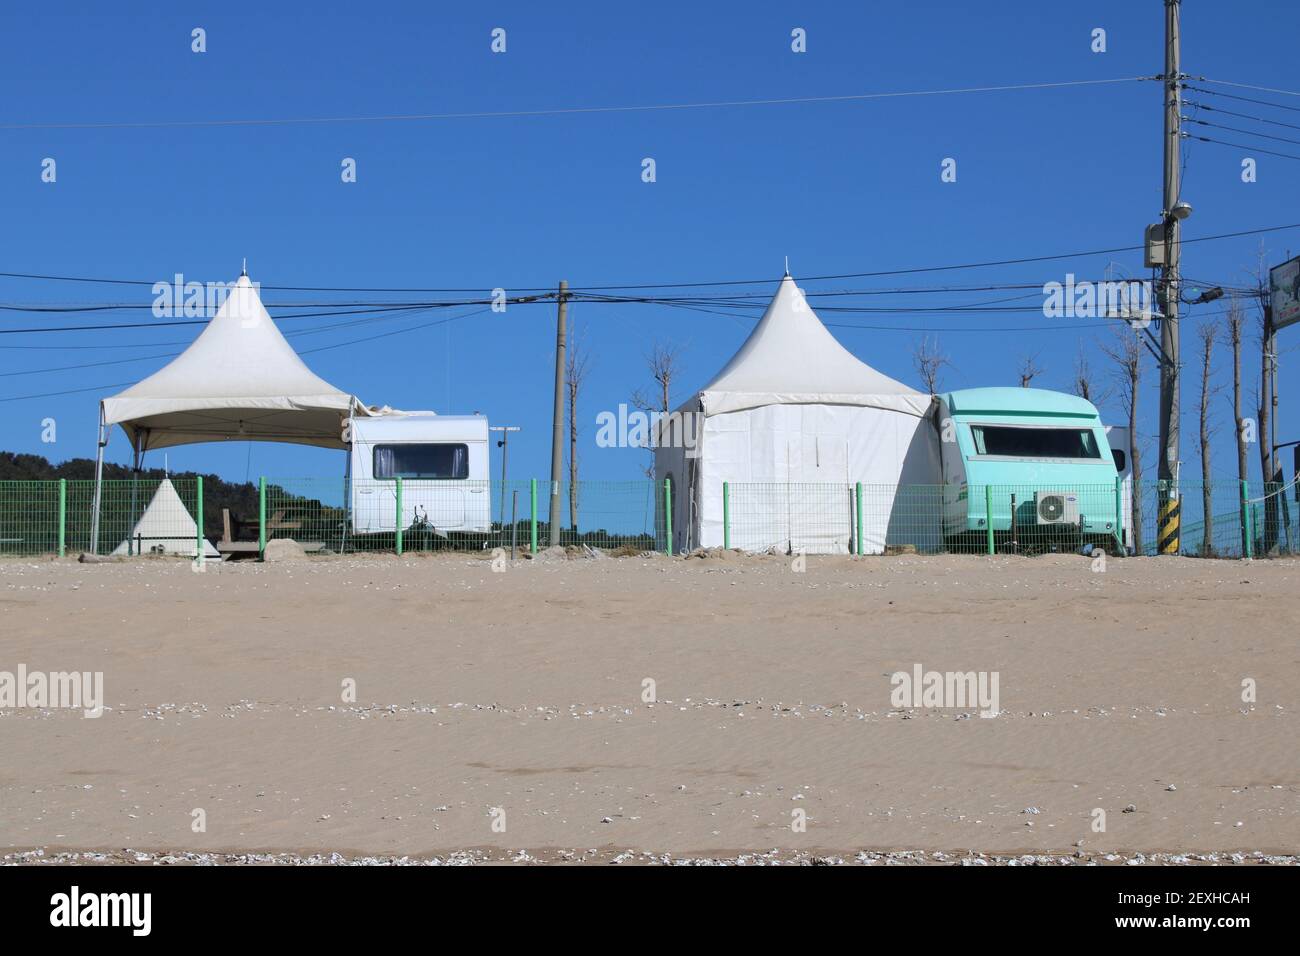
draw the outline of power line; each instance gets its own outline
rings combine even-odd
[[[126,364],[154,359],[174,357],[182,353],[167,353],[154,355],[139,356],[123,359],[98,362],[86,363],[9,372],[0,372],[0,378],[40,374],[106,366]]]
[[[209,319],[102,324],[96,325],[39,327],[12,329],[0,329],[0,334],[27,334],[57,332],[98,331],[144,328],[207,325]],[[275,316],[273,320],[326,317],[336,315],[387,313],[400,313],[411,314],[431,309],[490,304],[491,300],[476,300],[474,301],[427,303],[401,306],[396,308],[385,307],[331,312],[301,313]],[[527,304],[522,300],[505,299],[506,304]],[[304,334],[324,329],[304,330]],[[337,328],[351,323],[340,323]]]
[[[1128,245],[1114,247],[1047,255],[1022,257],[900,269],[807,276],[799,278],[801,283],[809,282],[908,275],[1036,263],[1144,250],[1145,245]],[[773,285],[777,280],[767,277],[758,279],[717,280],[682,282],[634,283],[580,286],[571,287],[571,293],[650,289],[677,289],[726,286],[757,285]],[[481,292],[483,288],[461,289],[358,287],[314,287],[261,285],[260,289],[291,291],[399,293]],[[1241,230],[1207,236],[1179,240],[1180,245],[1217,241],[1289,230],[1300,228],[1300,222]],[[150,285],[156,284],[147,280],[101,279],[96,278],[0,272],[0,278],[20,278],[53,281],[96,282]],[[553,300],[556,294],[550,287],[536,287],[501,285],[519,292],[540,291],[536,296],[523,296],[511,301],[528,302]],[[484,304],[488,300],[477,299],[443,303],[449,306]]]
[[[1300,160],[1300,155],[1291,154],[1269,150],[1253,145],[1239,144],[1208,137],[1184,133],[1185,137],[1203,142],[1226,146],[1262,154],[1297,160]]]
[[[1291,96],[1300,97],[1300,91],[1295,91],[1240,83],[1201,77],[1199,81],[1220,85],[1246,89],[1257,91]]]
[[[1190,85],[1184,87],[1196,92],[1227,99],[1255,104],[1293,112],[1300,112],[1300,107],[1231,94],[1220,91],[1207,89]]]
[[[1226,131],[1293,144],[1300,145],[1300,139],[1277,136],[1223,125],[1207,121],[1183,117],[1185,122]]]
[[[487,312],[491,308],[484,308],[433,322],[387,332],[352,340],[337,343],[312,349],[304,350],[298,354],[310,354],[391,336],[433,327],[442,326],[454,321]]]
[[[488,304],[488,300],[461,300],[393,303],[360,302],[348,303],[284,303],[264,304],[268,310],[288,307],[327,309],[352,305],[358,308],[295,314],[271,315],[275,319],[328,317],[338,315],[363,314],[480,304]],[[899,288],[805,291],[806,298],[835,298],[865,296],[924,295],[1011,290],[1040,290],[1043,283],[1005,283],[974,286],[918,286]],[[149,304],[100,304],[84,303],[61,305],[0,303],[0,311],[66,314],[81,312],[153,309]],[[681,299],[693,301],[769,300],[769,293],[731,293],[719,296],[689,296]],[[611,302],[642,301],[641,297],[634,298],[596,294],[575,293],[573,298],[600,303]],[[520,299],[505,299],[508,304],[534,304]],[[354,323],[340,323],[326,328],[333,328]],[[654,301],[664,301],[669,297],[655,297]]]
[[[80,388],[18,396],[11,396],[0,398],[0,402],[9,402],[51,397],[124,387],[134,384],[134,382],[124,382],[99,385]]]
[[[305,355],[432,327],[443,325],[489,311],[485,308],[427,323],[356,339],[343,341],[320,347],[299,351],[298,355]],[[0,377],[6,377],[64,371],[123,364],[154,359],[175,358],[183,352],[173,352],[111,361],[87,363],[15,372],[0,373]],[[93,390],[93,389],[78,389],[34,395],[2,398],[0,402],[55,396]],[[133,383],[121,383],[114,385],[97,386],[93,388],[109,388],[122,387]]]
[[[179,128],[396,122],[412,122],[488,118],[515,118],[587,114],[666,111],[777,105],[862,101],[895,98],[1002,92],[1117,84],[1151,80],[1149,76],[1126,77],[1007,85],[817,96],[642,105],[575,107],[527,110],[459,112],[354,116],[208,120],[169,120],[129,122],[0,124],[0,130]]]
[[[1246,119],[1272,125],[1293,129],[1300,130],[1300,125],[1287,123],[1276,120],[1214,107],[1191,100],[1185,100],[1184,103],[1199,110],[1218,113],[1229,116]]]

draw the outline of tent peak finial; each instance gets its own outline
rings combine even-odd
[[[784,267],[784,274],[786,277],[790,276],[789,267],[788,255],[784,257],[785,266]]]
[[[241,276],[247,277],[247,260],[244,256],[242,268]]]

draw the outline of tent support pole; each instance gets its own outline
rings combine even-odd
[[[99,418],[95,478],[93,495],[90,550],[92,556],[98,552],[103,458],[104,449],[106,444],[103,406],[101,402]]]
[[[352,444],[354,440],[353,406],[349,404],[348,422],[346,431],[348,438],[345,449],[347,456],[343,489],[344,495],[343,500],[344,526],[341,533],[340,548],[340,554],[345,554],[349,530],[353,515],[351,494],[352,484]]]
[[[138,433],[132,437],[133,458],[130,509],[127,527],[131,529],[128,535],[128,555],[138,554],[139,550],[134,541],[136,524],[138,520],[137,512],[137,491],[141,460],[141,455],[138,445]]]

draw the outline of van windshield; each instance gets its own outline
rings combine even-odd
[[[1079,459],[1101,459],[1093,430],[1084,428],[1016,427],[1007,426],[972,425],[971,430],[976,454],[1023,458]]]
[[[373,452],[373,474],[376,479],[390,479],[398,477],[405,479],[464,479],[468,477],[467,445],[456,443],[401,443],[375,445]]]

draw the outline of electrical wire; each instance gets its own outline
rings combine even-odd
[[[910,275],[1026,264],[1144,250],[1144,245],[1122,246],[1039,256],[1031,256],[889,270],[807,276],[799,278],[800,283],[835,280]],[[681,282],[630,283],[570,287],[570,293],[617,290],[670,289],[751,285],[773,285],[777,280],[767,277],[758,279],[717,280]],[[424,293],[483,292],[482,287],[472,289],[392,287],[336,287],[269,285],[263,284],[258,287],[264,290],[293,291],[390,293]],[[154,286],[154,281],[6,272],[0,272],[0,277],[49,281],[125,284]],[[1179,238],[1180,246],[1259,235],[1300,228],[1299,222],[1189,238]],[[554,287],[534,287],[501,285],[518,293],[540,291],[538,296],[520,297],[520,301],[554,300],[559,294]],[[480,298],[471,304],[484,302]],[[471,302],[447,303],[457,305]]]
[[[1193,134],[1184,133],[1185,137],[1203,142],[1226,146],[1262,154],[1291,159],[1300,160],[1300,155],[1286,153],[1265,149],[1256,145],[1241,144]]]
[[[1214,107],[1191,100],[1184,100],[1184,103],[1197,109],[1221,114],[1234,117],[1292,129],[1300,130],[1300,125],[1283,122],[1276,120]]]
[[[863,101],[883,99],[1017,91],[1117,84],[1151,80],[1147,75],[1126,77],[1007,85],[799,97],[641,105],[553,108],[547,109],[354,116],[208,120],[173,120],[91,123],[0,123],[0,130],[179,128],[434,121],[440,120],[537,117],[563,115],[667,111],[779,105]]]
[[[1293,144],[1300,145],[1300,139],[1278,136],[1224,125],[1188,117],[1182,117],[1183,121],[1202,126],[1219,129],[1226,131]]]

